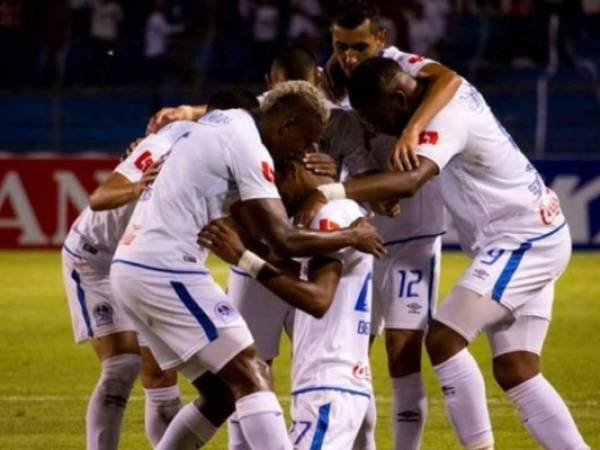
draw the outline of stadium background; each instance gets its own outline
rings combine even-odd
[[[327,27],[333,1],[320,0],[98,0],[0,0],[0,249],[0,277],[3,281],[0,309],[0,449],[82,449],[85,400],[94,383],[97,364],[89,349],[72,345],[60,274],[59,248],[72,220],[87,203],[87,195],[109,170],[130,141],[144,134],[147,118],[162,105],[201,102],[220,85],[236,83],[260,92],[271,57],[282,44],[299,43],[311,49],[323,63],[331,52]],[[560,195],[578,251],[558,288],[555,318],[545,355],[544,371],[572,406],[573,412],[592,448],[600,445],[600,377],[597,373],[600,317],[598,278],[600,263],[600,74],[600,0],[380,0],[390,44],[440,60],[476,84],[525,153],[536,162],[549,185]],[[498,448],[527,449],[536,448],[489,375],[489,355],[484,341],[476,343],[476,354],[486,372]],[[427,371],[432,402],[424,449],[458,448],[444,414],[440,396]],[[379,341],[374,354],[375,385],[379,395],[380,425],[377,433],[381,449],[390,448],[389,403],[384,354]],[[147,448],[143,435],[141,396],[137,390],[128,410],[122,448]],[[442,295],[466,263],[461,255],[448,252],[444,255]],[[146,24],[152,15],[168,22],[171,33],[160,42],[146,39]],[[276,371],[279,390],[285,403],[290,355],[286,346]],[[226,266],[211,260],[220,282],[226,282]],[[451,231],[444,241],[452,249],[455,241]],[[208,448],[225,448],[222,440]]]

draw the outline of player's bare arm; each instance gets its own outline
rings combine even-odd
[[[446,106],[456,93],[462,81],[458,74],[444,65],[436,63],[431,63],[424,66],[419,72],[416,78],[425,82],[426,89],[422,102],[413,114],[399,138],[390,156],[390,163],[393,169],[401,171],[412,170],[418,167],[419,163],[416,153],[416,149],[419,143],[419,135],[433,118],[438,113]]]
[[[255,199],[245,202],[248,213],[248,217],[254,229],[261,230],[261,236],[277,254],[288,257],[312,256],[332,253],[345,247],[351,246],[360,251],[371,254],[377,257],[382,257],[385,253],[382,240],[376,229],[370,223],[367,219],[362,218],[357,220],[348,228],[336,231],[326,232],[312,231],[295,227],[290,223],[285,209],[280,199]]]
[[[194,106],[190,105],[182,105],[175,107],[167,107],[161,109],[153,115],[147,125],[146,132],[148,134],[155,133],[157,132],[166,125],[175,121],[182,120],[187,120],[194,121],[200,119],[206,112],[206,105],[198,105]]]
[[[160,170],[162,162],[158,161],[150,166],[143,174],[141,179],[136,182],[132,182],[120,173],[114,172],[99,186],[98,186],[90,196],[90,208],[95,211],[108,210],[117,208],[138,199],[141,194],[153,183]]]
[[[387,172],[350,179],[342,183],[335,183],[322,186],[314,191],[306,200],[296,215],[296,222],[301,225],[309,223],[319,209],[331,199],[338,198],[349,198],[357,201],[368,202],[381,202],[394,201],[400,198],[411,197],[428,181],[438,173],[438,168],[436,164],[427,158],[419,157],[419,168],[408,172]]]
[[[326,257],[317,257],[310,265],[308,281],[303,281],[272,264],[263,260],[255,275],[258,281],[289,304],[304,311],[318,319],[326,313],[332,302],[342,273],[342,263],[338,260]],[[209,249],[226,262],[230,264],[240,265],[242,258],[246,258],[249,253],[237,232],[227,220],[216,220],[204,228],[199,234],[198,239],[199,244]]]

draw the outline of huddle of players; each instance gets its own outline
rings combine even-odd
[[[63,250],[65,278],[77,341],[91,340],[102,362],[102,373],[88,407],[87,426],[88,449],[116,449],[123,409],[142,360],[146,397],[146,428],[156,449],[200,448],[229,417],[230,448],[374,448],[375,411],[368,359],[369,338],[384,326],[393,394],[393,423],[396,449],[419,449],[428,407],[419,368],[423,338],[443,389],[448,413],[459,440],[466,449],[493,449],[493,440],[482,375],[466,347],[481,331],[486,331],[493,350],[495,378],[520,411],[531,434],[546,449],[587,449],[563,401],[539,372],[539,357],[549,323],[554,282],[569,261],[571,239],[557,200],[493,116],[480,94],[468,82],[435,62],[387,47],[375,7],[363,2],[351,2],[334,20],[332,30],[335,52],[320,81],[315,61],[303,50],[289,50],[276,59],[270,74],[271,89],[251,113],[253,98],[216,98],[217,109],[239,106],[243,109],[204,113],[201,108],[184,107],[162,111],[150,126],[156,128],[173,119],[199,120],[174,122],[147,137],[116,169],[114,175],[91,196],[92,206],[105,212],[84,211],[74,225]],[[472,262],[439,311],[435,313],[444,205],[449,211]],[[280,335],[285,325],[293,336],[292,425],[288,439],[279,404],[269,388],[268,362],[277,355]],[[233,265],[226,297],[203,266],[208,248]],[[202,397],[181,409],[174,370],[180,370],[198,389]],[[373,219],[388,252],[383,256],[379,235],[366,222],[358,200],[380,214]],[[310,151],[317,141],[336,164]],[[331,176],[343,170],[346,181],[337,184]],[[312,85],[321,81],[330,102]],[[290,226],[288,212],[305,228]]]

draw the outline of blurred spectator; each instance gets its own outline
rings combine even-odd
[[[240,9],[242,16],[248,23],[250,27],[251,33],[250,37],[252,46],[250,50],[250,60],[247,67],[250,71],[249,75],[250,81],[257,82],[261,80],[264,73],[266,73],[271,61],[272,56],[276,51],[282,17],[281,12],[274,0],[240,0]]]
[[[186,35],[189,39],[192,65],[192,80],[197,90],[204,81],[212,58],[215,35],[215,15],[217,0],[187,0],[185,4],[184,13],[184,17],[186,21]]]
[[[448,16],[450,11],[450,6],[447,0],[412,0],[404,11],[404,17],[407,30],[408,46],[410,51],[419,54],[435,58],[439,58],[439,46],[446,33]]]
[[[167,0],[153,0],[153,8],[147,20],[145,30],[145,42],[144,55],[146,62],[146,74],[149,80],[154,87],[158,87],[165,77],[165,72],[168,68],[167,59],[169,40],[171,34],[183,31],[183,25],[171,24],[167,19],[166,12]]]
[[[44,28],[43,41],[40,53],[40,67],[39,71],[41,76],[43,85],[61,85],[64,80],[66,61],[70,43],[72,11],[68,0],[50,0],[48,4],[45,19]]]
[[[0,71],[0,87],[4,88],[9,87],[14,87],[19,83],[24,61],[22,53],[23,49],[24,27],[24,0],[0,0],[0,60],[2,68]]]
[[[105,84],[108,80],[109,75],[118,37],[118,27],[123,18],[122,10],[119,4],[116,0],[92,0],[92,11],[90,33],[92,40],[92,58],[95,67],[100,67],[92,73],[97,73],[97,76],[92,77],[93,81]]]

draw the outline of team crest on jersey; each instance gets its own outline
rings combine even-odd
[[[229,304],[224,302],[220,302],[215,307],[215,314],[223,320],[223,322],[227,323],[235,319],[236,315],[236,310]]]
[[[104,302],[99,304],[94,307],[93,312],[93,316],[97,327],[113,324],[113,317],[114,311],[112,306],[108,303]]]
[[[325,218],[319,221],[319,229],[322,231],[332,231],[341,229],[340,225],[335,222]]]

